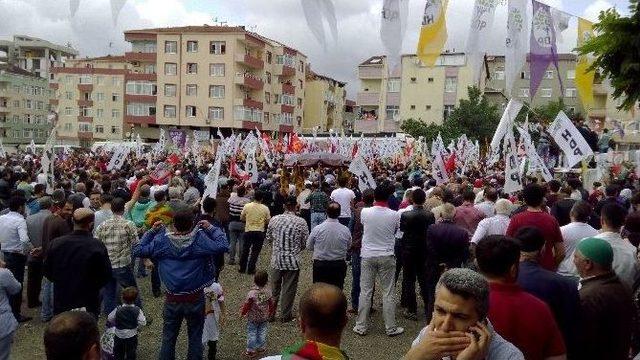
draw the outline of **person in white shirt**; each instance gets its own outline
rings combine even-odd
[[[338,221],[342,224],[348,227],[351,219],[351,211],[355,197],[355,193],[350,189],[346,188],[347,183],[348,179],[344,177],[339,177],[338,182],[339,188],[333,190],[330,196],[331,200],[332,200],[340,204],[341,209],[341,213]]]
[[[480,221],[472,237],[471,242],[472,244],[476,244],[483,238],[490,235],[504,235],[508,226],[510,221],[509,214],[511,213],[513,205],[508,199],[500,199],[495,204],[495,215],[484,219]]]
[[[498,199],[498,194],[496,190],[492,188],[487,188],[484,192],[484,201],[480,203],[475,205],[474,207],[484,213],[487,218],[493,217],[496,213],[495,204]]]
[[[583,239],[596,236],[599,232],[587,223],[591,214],[592,209],[588,202],[580,201],[574,204],[570,212],[571,223],[565,225],[560,228],[565,246],[566,251],[564,260],[559,264],[557,271],[560,274],[566,276],[577,276],[577,271],[573,262],[574,251],[578,242]]]
[[[388,208],[387,201],[394,189],[390,183],[383,183],[378,185],[374,192],[375,202],[373,207],[363,209],[361,213],[361,222],[363,226],[363,232],[361,252],[361,273],[359,305],[357,321],[353,331],[362,336],[366,335],[368,330],[369,313],[371,306],[371,297],[376,277],[379,277],[383,295],[383,313],[387,336],[394,336],[404,332],[403,328],[397,326],[395,316],[396,305],[395,301],[394,274],[396,265],[394,256],[395,234],[398,228],[399,216],[397,212]]]
[[[300,193],[297,197],[297,201],[299,209],[300,215],[306,222],[309,229],[311,229],[310,224],[310,203],[305,201],[311,193],[312,182],[307,179],[304,183],[305,188]]]

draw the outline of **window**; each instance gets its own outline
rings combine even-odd
[[[119,77],[115,76],[113,76],[112,79],[112,86],[120,86],[121,84],[121,79]]]
[[[386,118],[389,119],[397,119],[397,118],[399,114],[399,106],[387,106],[386,109]]]
[[[552,89],[550,88],[542,88],[540,91],[540,96],[544,98],[548,98],[552,97]]]
[[[210,44],[210,54],[221,55],[226,53],[226,42],[222,41],[211,41]]]
[[[95,133],[103,134],[104,132],[104,126],[102,125],[96,125],[95,128]]]
[[[271,103],[271,94],[269,92],[265,92],[265,101],[268,105],[269,104]]]
[[[27,109],[33,109],[33,104],[32,100],[30,100],[28,99],[24,101],[25,103],[24,107]]]
[[[529,98],[530,96],[530,89],[528,88],[520,88],[519,98]]]
[[[79,111],[78,115],[81,116],[86,117],[90,117],[91,115],[91,108],[83,106],[78,109]]]
[[[29,130],[23,130],[23,137],[27,139],[32,137],[32,132]]]
[[[411,77],[410,79],[411,83],[416,83],[417,78],[415,77]]]
[[[92,80],[91,75],[80,75],[79,78],[79,84],[92,84]]]
[[[97,85],[102,85],[104,82],[104,77],[102,76],[98,76],[97,75],[96,80]]]
[[[430,77],[427,79],[428,83],[433,83],[434,79],[435,78]]]
[[[176,84],[165,84],[164,87],[164,95],[167,97],[174,97],[176,96],[177,88]]]
[[[144,67],[144,73],[147,74],[155,74],[156,72],[156,65],[154,64],[145,64]]]
[[[410,108],[411,110],[415,110],[416,108],[416,106],[415,105],[411,105]]]
[[[187,63],[186,73],[189,74],[197,74],[197,63]]]
[[[65,96],[66,100],[72,100],[73,98],[73,93],[68,91],[66,93],[65,91]]]
[[[32,124],[32,118],[31,114],[25,114],[24,119],[24,123],[27,124]]]
[[[73,113],[73,109],[70,107],[65,107],[64,111],[64,115],[67,116],[71,116]]]
[[[157,86],[151,82],[141,81],[129,81],[126,85],[126,94],[135,95],[157,95]]]
[[[304,71],[304,63],[303,61],[299,61],[299,65],[298,70],[302,72]]]
[[[304,84],[303,80],[300,79],[298,80],[299,84],[299,89],[303,89],[304,88]]]
[[[498,80],[504,80],[505,78],[505,72],[502,70],[499,70],[495,71],[495,79]]]
[[[86,122],[79,122],[78,125],[78,131],[81,132],[90,132],[91,130],[90,128],[91,124]]]
[[[156,112],[155,104],[145,103],[128,103],[127,106],[127,115],[132,116],[155,116]]]
[[[577,90],[574,88],[569,88],[565,89],[565,97],[570,98],[575,98],[577,95]]]
[[[196,107],[194,106],[186,106],[186,117],[196,117]]]
[[[19,100],[15,100],[13,103],[13,107],[16,108],[20,108],[20,102]]]
[[[210,64],[210,76],[223,77],[225,76],[225,64],[223,63],[216,63],[214,64]]]
[[[395,93],[400,92],[400,79],[390,79],[387,84],[387,91],[391,93]]]
[[[120,116],[120,110],[118,109],[112,109],[112,117],[113,119],[117,119],[120,118],[121,114]]]
[[[576,73],[575,70],[567,70],[567,79],[575,79],[575,77]]]
[[[448,119],[450,115],[451,115],[454,110],[454,105],[444,105],[444,109],[443,114],[444,119]]]
[[[270,116],[268,112],[265,112],[264,115],[264,122],[265,124],[269,124],[270,118]]]
[[[279,94],[274,94],[274,104],[280,104],[281,102],[281,95]]]
[[[164,65],[164,69],[165,75],[173,76],[177,75],[177,64],[175,63],[165,63]]]
[[[105,117],[104,116],[104,109],[96,109],[96,117],[99,118]]]
[[[177,41],[165,41],[165,53],[174,54],[178,53],[177,52]]]
[[[297,98],[297,104],[298,108],[301,108],[302,106],[302,102],[303,102],[302,98]]]
[[[520,73],[520,78],[523,79],[530,79],[530,73],[528,71],[524,71]]]
[[[198,42],[196,41],[187,41],[187,52],[194,53],[198,51]]]
[[[209,107],[208,110],[208,119],[211,120],[223,120],[224,118],[224,108],[220,107]]]
[[[96,93],[96,101],[104,101],[104,93]]]
[[[189,96],[197,96],[197,85],[193,84],[187,84],[186,87],[186,95]]]
[[[164,117],[169,118],[175,118],[176,116],[176,106],[174,105],[165,105],[164,108]]]
[[[270,64],[272,64],[272,58],[273,56],[271,52],[267,51],[266,54],[267,63]]]
[[[547,79],[553,79],[553,74],[555,73],[551,70],[547,70],[545,73],[544,78]]]
[[[225,96],[225,86],[221,85],[213,85],[209,86],[209,96],[210,98],[223,99]]]
[[[111,133],[114,134],[118,134],[120,132],[120,128],[117,126],[112,126],[111,129]]]
[[[453,93],[457,92],[457,77],[446,77],[445,79],[445,83],[444,88],[446,93]]]
[[[266,77],[266,82],[269,84],[271,84],[272,79],[271,77],[271,73],[269,72],[267,72],[265,73]]]
[[[117,93],[112,93],[112,101],[115,102],[119,101],[120,97],[121,96]]]
[[[36,110],[42,110],[44,107],[44,103],[41,101],[36,101]]]
[[[64,126],[64,130],[67,131],[72,131],[73,127],[72,129],[72,124],[70,123],[65,123]]]
[[[428,111],[431,110],[432,106],[430,105],[426,105],[425,109]]]

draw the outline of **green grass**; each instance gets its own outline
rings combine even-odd
[[[405,320],[398,310],[396,316],[398,325],[405,327],[405,333],[393,338],[385,336],[381,310],[371,315],[371,323],[368,336],[361,337],[352,332],[356,318],[351,318],[343,334],[342,347],[352,359],[399,359],[406,353],[412,341],[424,325],[424,317],[418,322]],[[246,320],[239,315],[239,309],[252,283],[252,276],[237,273],[237,266],[226,266],[221,275],[221,284],[224,290],[227,310],[224,323],[221,328],[221,336],[218,346],[218,359],[241,359],[246,345]],[[149,278],[139,279],[143,298],[144,313],[154,319],[152,324],[142,329],[139,336],[138,359],[157,359],[159,352],[162,334],[162,319],[163,297],[156,299],[151,296],[151,288]],[[32,321],[21,324],[17,332],[12,350],[12,359],[21,360],[45,359],[42,337],[46,325],[39,320],[39,309],[24,309],[23,314],[35,317]],[[278,322],[270,324],[267,339],[267,355],[279,354],[282,349],[303,338],[296,321],[283,324]],[[311,252],[304,252],[296,302],[296,310],[300,294],[310,286],[312,279]],[[176,359],[186,358],[186,324],[183,324],[177,345]],[[260,256],[259,268],[268,270],[271,251],[270,246],[265,245]],[[349,269],[345,283],[345,293],[350,300],[351,280],[351,273]],[[380,291],[375,292],[374,307],[379,310],[382,308]],[[399,302],[400,282],[398,280],[396,302]],[[100,319],[101,332],[104,328],[104,318]]]

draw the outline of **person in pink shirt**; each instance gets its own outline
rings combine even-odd
[[[472,235],[475,231],[479,222],[487,216],[480,210],[474,206],[475,195],[472,190],[466,190],[463,194],[463,205],[456,207],[455,215],[453,220],[455,224],[465,229]]]

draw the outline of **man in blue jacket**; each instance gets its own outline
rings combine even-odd
[[[203,350],[202,339],[205,301],[203,289],[213,283],[215,274],[214,258],[228,251],[228,243],[224,232],[206,221],[200,221],[194,229],[194,219],[192,211],[180,211],[174,214],[175,232],[170,232],[159,222],[155,223],[152,229],[145,233],[140,243],[134,246],[133,253],[135,257],[150,258],[158,267],[159,275],[167,290],[164,312],[163,336],[159,359],[175,359],[175,346],[183,317],[187,320],[188,343],[187,359],[201,359]]]

